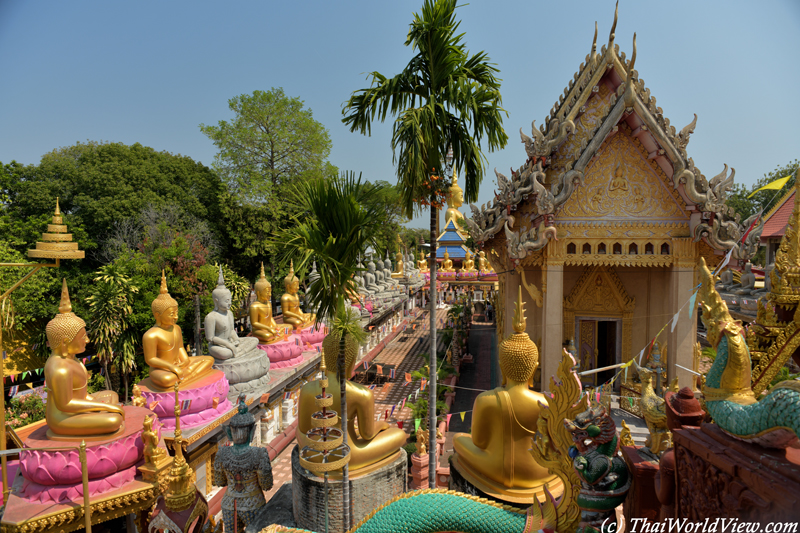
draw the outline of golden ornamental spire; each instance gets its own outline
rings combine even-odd
[[[800,167],[796,174],[793,210],[775,257],[775,267],[771,273],[771,291],[769,298],[777,304],[787,305],[800,303]]]
[[[288,291],[288,286],[292,283],[296,281],[299,281],[295,274],[293,263],[293,259],[291,260],[290,261],[290,270],[284,280],[284,283]]]
[[[68,231],[67,226],[63,223],[63,219],[58,198],[52,219],[52,223],[48,224],[47,231],[42,234],[42,241],[36,243],[36,248],[28,251],[28,257],[32,258],[61,260],[59,259],[83,259],[86,253],[78,248],[78,243],[73,241],[73,236]]]
[[[186,462],[182,452],[182,434],[180,428],[180,417],[181,409],[179,397],[179,383],[174,385],[175,397],[175,406],[174,411],[176,424],[174,432],[173,449],[175,453],[169,473],[169,485],[165,499],[166,505],[169,510],[175,512],[180,512],[189,508],[195,499],[195,488],[192,482],[193,470]]]
[[[62,280],[62,288],[59,308],[58,309],[61,314],[72,313],[72,308],[66,280],[64,277]]]
[[[263,262],[261,262],[260,269],[260,275],[259,280],[263,280],[266,279]]]
[[[151,305],[152,312],[157,316],[161,315],[166,310],[173,307],[178,307],[177,301],[172,298],[168,291],[167,282],[164,270],[162,268],[162,275],[159,295],[154,300]]]
[[[520,334],[525,333],[526,325],[526,318],[524,312],[524,304],[522,298],[522,288],[521,284],[518,288],[518,297],[516,303],[515,312],[513,320],[513,326],[515,333]]]

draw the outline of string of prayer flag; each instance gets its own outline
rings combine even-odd
[[[393,416],[396,406],[397,405],[393,405],[391,409],[391,411],[390,416]]]
[[[416,418],[415,421],[415,431],[418,431],[421,423],[421,419],[420,418]]]
[[[449,429],[450,419],[452,415],[453,414],[447,414],[446,417],[446,423]]]
[[[181,410],[184,411],[189,410],[192,400],[190,399],[186,399],[188,400],[183,400],[181,406]]]
[[[395,378],[396,374],[396,369],[392,368],[394,369],[390,369],[390,378],[393,379]]]
[[[154,410],[156,406],[161,402],[157,400],[152,402],[148,405],[148,408],[152,411]]]
[[[405,373],[405,381],[410,383],[412,381],[412,377],[410,373]]]
[[[404,407],[406,402],[406,401],[405,397],[402,401],[402,403],[400,408],[401,412]]]
[[[461,411],[460,416],[462,422],[464,421],[466,412],[462,412]]]
[[[689,318],[691,319],[692,316],[696,306],[695,304],[698,292],[696,292],[690,297],[689,304]]]
[[[371,384],[370,386],[369,384],[369,389],[372,390],[374,390],[376,386],[375,384]]]
[[[368,363],[369,362],[365,361],[363,363],[363,367],[366,371],[368,368]]]
[[[427,381],[426,379],[422,379],[421,382],[421,390],[424,391],[426,387],[427,383]]]
[[[391,389],[392,385],[392,383],[390,382],[386,382],[383,387],[383,391],[387,393]]]
[[[389,415],[389,411],[387,408],[384,413],[384,420],[387,420]]]
[[[291,392],[285,392],[284,395],[284,400],[287,400],[291,398]]]

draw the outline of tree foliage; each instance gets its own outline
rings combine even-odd
[[[739,184],[735,185],[727,200],[727,204],[732,207],[740,216],[740,220],[744,220],[753,214],[763,210],[764,214],[788,191],[794,186],[797,170],[800,165],[800,161],[796,159],[788,164],[781,166],[766,174],[749,187]],[[747,198],[752,192],[771,182],[790,175],[789,180],[780,191],[770,190],[759,191],[751,198]]]

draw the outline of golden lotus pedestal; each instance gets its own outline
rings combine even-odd
[[[562,495],[564,488],[563,483],[560,478],[556,477],[542,485],[528,489],[518,489],[501,486],[489,480],[484,479],[475,474],[465,465],[460,463],[457,454],[450,457],[450,489],[500,503],[517,507],[532,505],[535,498],[541,503],[545,501],[546,496],[545,489],[556,499]]]

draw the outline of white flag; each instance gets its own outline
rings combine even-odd
[[[672,320],[671,328],[671,332],[674,332],[674,330],[677,324],[680,313],[680,309],[674,316]]]
[[[639,358],[638,364],[641,365],[643,356],[644,354],[645,348],[643,348],[640,353],[638,358]]]

